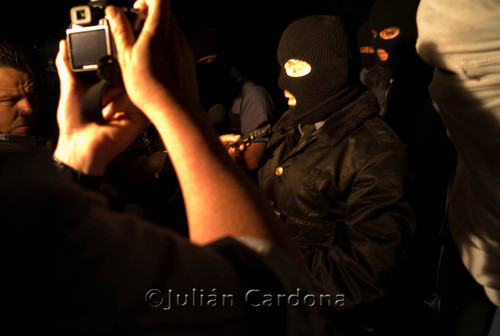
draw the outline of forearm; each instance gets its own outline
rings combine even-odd
[[[258,168],[259,166],[260,160],[262,157],[266,148],[267,144],[267,142],[254,142],[248,147],[244,153],[245,164],[247,169],[250,170],[254,170]]]
[[[209,123],[201,108],[184,106],[164,99],[163,104],[152,107],[156,110],[168,111],[168,113],[159,113],[152,120],[159,131],[168,150],[179,179],[183,192],[190,229],[190,236],[192,241],[201,244],[205,244],[225,236],[250,236],[268,240],[289,251],[289,242],[281,237],[283,234],[281,224],[276,217],[260,192],[246,174],[229,156],[221,144],[215,131]]]
[[[270,241],[294,256],[298,255],[290,239],[264,198],[244,171],[235,164],[226,152],[198,101],[194,58],[190,47],[170,12],[168,0],[148,3],[139,3],[138,6],[148,11],[148,15],[138,39],[134,38],[123,12],[112,6],[106,8],[117,47],[119,60],[126,89],[133,103],[145,114],[158,130],[169,153],[183,193],[191,240],[198,244],[205,244],[226,236],[250,236]]]

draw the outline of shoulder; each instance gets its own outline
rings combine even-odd
[[[266,87],[257,84],[251,81],[248,81],[242,85],[241,89],[242,95],[248,99],[270,99],[270,94]]]
[[[392,144],[397,145],[406,146],[401,140],[396,133],[382,118],[378,116],[374,116],[374,117],[367,119],[363,125],[360,131],[366,134],[365,136],[372,142],[380,146],[384,146]]]
[[[407,145],[401,141],[395,132],[377,115],[366,120],[343,140],[339,145],[345,147],[349,154],[348,155],[356,159],[355,161],[361,164],[372,163],[376,161],[384,161],[386,164],[406,161],[408,150]]]

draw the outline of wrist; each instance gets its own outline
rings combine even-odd
[[[88,151],[84,153],[81,153],[82,144],[80,144],[73,140],[60,137],[53,155],[54,160],[61,163],[75,171],[79,172],[84,175],[98,177],[103,176],[106,170],[107,164],[108,163],[103,160],[98,159],[92,151]]]

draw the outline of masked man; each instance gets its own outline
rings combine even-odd
[[[334,16],[310,16],[291,23],[283,33],[277,51],[278,60],[282,69],[278,83],[288,99],[289,107],[275,126],[258,176],[260,185],[271,199],[275,209],[285,221],[302,253],[312,276],[316,281],[320,291],[345,300],[321,307],[328,323],[328,334],[358,334],[362,328],[385,329],[383,318],[377,317],[389,312],[381,307],[391,291],[389,284],[393,274],[400,264],[407,240],[414,228],[413,216],[405,197],[404,188],[407,148],[378,115],[379,111],[375,95],[359,83],[359,69],[356,65],[352,44],[340,19]]]

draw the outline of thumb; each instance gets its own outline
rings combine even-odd
[[[131,25],[122,9],[115,6],[110,5],[105,8],[105,12],[108,19],[116,47],[118,55],[118,60],[121,65],[124,59],[124,55],[129,53],[133,46],[135,42],[135,37]]]
[[[62,85],[67,84],[70,79],[71,79],[69,65],[69,59],[66,42],[65,40],[61,40],[59,43],[59,50],[55,60],[56,66],[58,73],[59,78],[61,79],[61,83]]]

